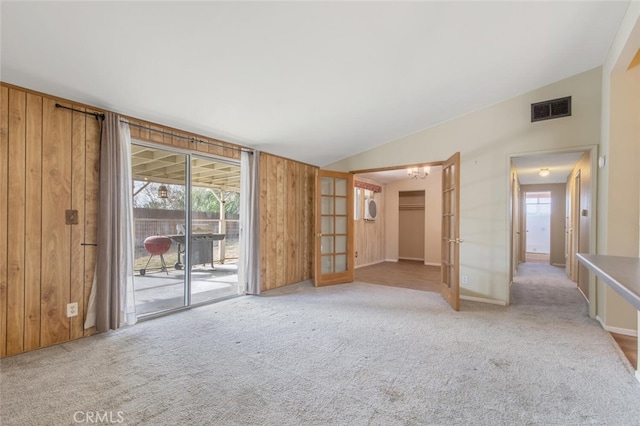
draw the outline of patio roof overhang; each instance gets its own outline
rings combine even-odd
[[[134,180],[167,184],[184,185],[186,177],[185,155],[179,153],[138,145],[132,145],[132,175]],[[191,180],[192,186],[213,189],[218,189],[230,192],[240,192],[240,166],[216,160],[212,158],[193,157],[191,161]]]

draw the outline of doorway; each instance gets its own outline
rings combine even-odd
[[[425,190],[419,191],[399,191],[398,231],[399,249],[398,248],[399,259],[403,260],[424,261],[425,257]]]
[[[525,241],[525,262],[544,263],[550,263],[551,241],[551,191],[546,191],[542,192],[525,192],[525,224],[526,228]]]
[[[134,291],[138,318],[152,316],[187,307],[211,302],[238,295],[240,290],[238,280],[240,185],[240,164],[228,160],[210,157],[134,142],[131,147],[133,188],[135,253],[134,266]]]
[[[595,279],[588,274],[572,274],[573,269],[580,268],[575,261],[575,252],[595,252],[596,196],[597,146],[586,147],[537,153],[528,153],[508,156],[511,203],[508,208],[511,215],[510,261],[513,266],[513,278],[518,274],[518,264],[524,260],[527,252],[534,252],[530,244],[525,245],[525,241],[531,233],[531,227],[526,223],[525,211],[529,208],[524,194],[529,193],[551,191],[549,207],[551,211],[550,237],[550,263],[552,267],[561,268],[562,272],[576,283],[589,302],[589,315],[594,319],[596,314],[596,302],[588,297],[595,292]],[[534,205],[543,204],[541,199],[528,203]],[[517,210],[521,210],[519,215],[513,215]],[[536,209],[543,208],[537,205]]]

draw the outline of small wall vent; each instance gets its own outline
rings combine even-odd
[[[531,122],[539,121],[569,116],[571,116],[571,96],[568,97],[545,101],[531,104]]]

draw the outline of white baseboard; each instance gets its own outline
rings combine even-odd
[[[427,266],[436,266],[440,267],[441,265],[441,263],[428,262],[424,262],[424,265]]]
[[[422,258],[417,258],[403,257],[399,257],[400,260],[404,260],[419,261],[424,261],[424,259]]]
[[[606,331],[613,333],[629,336],[636,337],[638,336],[638,332],[635,330],[616,327],[613,327],[607,326],[599,316],[596,316],[596,319]]]
[[[355,270],[356,269],[363,267],[370,266],[385,262],[384,260],[380,260],[380,261],[371,262],[369,263],[355,266]]]
[[[469,296],[464,295],[460,295],[460,299],[478,302],[491,304],[503,306],[507,306],[506,302],[504,301],[497,300],[484,298]]]
[[[562,263],[563,264],[557,263],[553,263],[550,265],[558,267],[561,267],[565,268],[566,266],[566,264]]]
[[[640,383],[640,370],[637,370],[635,373],[636,380],[637,379]]]
[[[398,261],[398,259],[385,259],[384,261],[388,262],[392,262],[397,263]]]

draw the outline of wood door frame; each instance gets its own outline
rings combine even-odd
[[[455,311],[460,311],[460,286],[459,257],[460,245],[463,241],[460,236],[460,153],[456,152],[450,158],[443,162],[442,175],[442,187],[441,191],[442,203],[441,221],[442,225],[441,248],[441,295]],[[448,169],[452,169],[453,172],[448,181],[446,176]],[[453,260],[451,257],[451,248],[453,248]],[[452,200],[447,204],[444,199]],[[449,198],[452,191],[453,193],[453,198]],[[450,221],[453,216],[453,222]]]
[[[415,167],[433,167],[438,166],[443,167],[444,164],[456,155],[460,158],[460,153],[456,152],[452,157],[447,160],[426,162],[420,163],[415,163],[397,166],[393,166],[377,168],[354,170],[350,172],[354,175],[368,173],[389,171],[402,170]],[[459,196],[460,184],[459,177],[461,168],[459,158],[458,159],[458,174],[457,189],[458,197],[457,201],[459,207]],[[456,262],[456,274],[459,278],[459,262]],[[460,301],[459,288],[459,281],[458,284],[458,306]],[[441,220],[441,235],[443,228]],[[442,255],[442,249],[441,251],[441,257]]]

